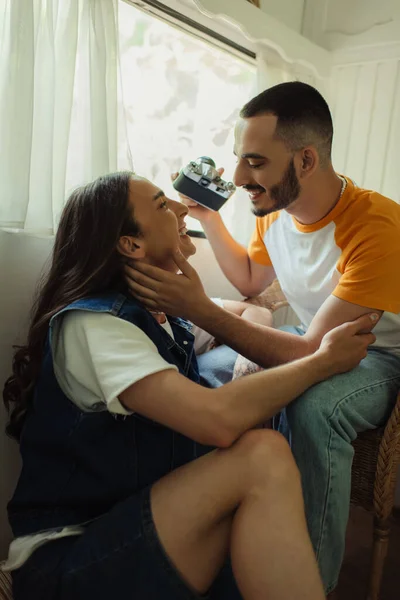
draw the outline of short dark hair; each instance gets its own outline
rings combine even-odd
[[[332,117],[327,103],[320,93],[313,87],[305,83],[297,81],[293,81],[276,85],[262,92],[245,104],[240,113],[241,118],[249,118],[264,114],[271,114],[277,116],[276,136],[283,141],[293,151],[309,145],[315,146],[318,152],[322,167],[330,163],[333,132]]]

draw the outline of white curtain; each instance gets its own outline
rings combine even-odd
[[[54,231],[67,194],[73,187],[119,167],[132,168],[123,119],[121,86],[119,77],[117,24],[118,20],[118,0],[0,0],[0,226],[47,232]]]

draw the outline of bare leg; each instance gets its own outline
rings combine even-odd
[[[273,320],[272,313],[267,309],[256,306],[250,306],[242,313],[242,318],[250,321],[256,323],[270,327],[273,327]],[[233,371],[232,380],[236,379],[245,375],[248,375],[263,370],[263,368],[239,354],[238,354]]]
[[[299,473],[285,439],[275,432],[267,430],[253,430],[245,434],[229,449],[216,451],[176,470],[155,484],[152,490],[152,504],[153,516],[160,539],[170,558],[187,582],[201,594],[208,590],[229,553],[238,586],[245,600],[321,600],[325,598],[306,525]]]
[[[248,305],[248,309],[247,307],[242,314],[242,318],[246,319],[246,320],[266,326],[273,327],[273,320],[272,313],[268,309],[256,306]]]

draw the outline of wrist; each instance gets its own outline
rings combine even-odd
[[[219,212],[210,210],[207,210],[207,211],[204,216],[200,221],[206,233],[208,228],[210,230],[219,226],[222,222],[222,218]]]
[[[214,325],[221,319],[221,315],[225,316],[227,312],[208,297],[205,294],[203,298],[198,299],[194,307],[194,302],[191,308],[191,313],[188,319],[200,328],[214,335]]]
[[[201,328],[207,330],[207,322],[209,325],[210,312],[215,305],[215,303],[205,294],[196,298],[196,302],[190,302],[188,306],[188,310],[185,311],[185,318],[192,322]]]
[[[316,382],[322,381],[330,377],[334,372],[332,366],[332,362],[329,356],[325,352],[321,350],[317,350],[314,354],[308,357],[308,360],[311,362],[313,371],[317,378]]]

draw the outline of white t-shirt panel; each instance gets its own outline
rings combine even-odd
[[[118,398],[119,394],[138,381],[152,374],[168,369],[178,370],[176,366],[169,363],[162,358],[156,346],[144,332],[136,325],[107,313],[76,310],[67,312],[59,325],[55,327],[52,340],[54,371],[59,385],[68,398],[85,412],[108,410],[112,413],[127,415],[131,413],[122,406]],[[168,322],[164,327],[170,334],[173,333]]]

